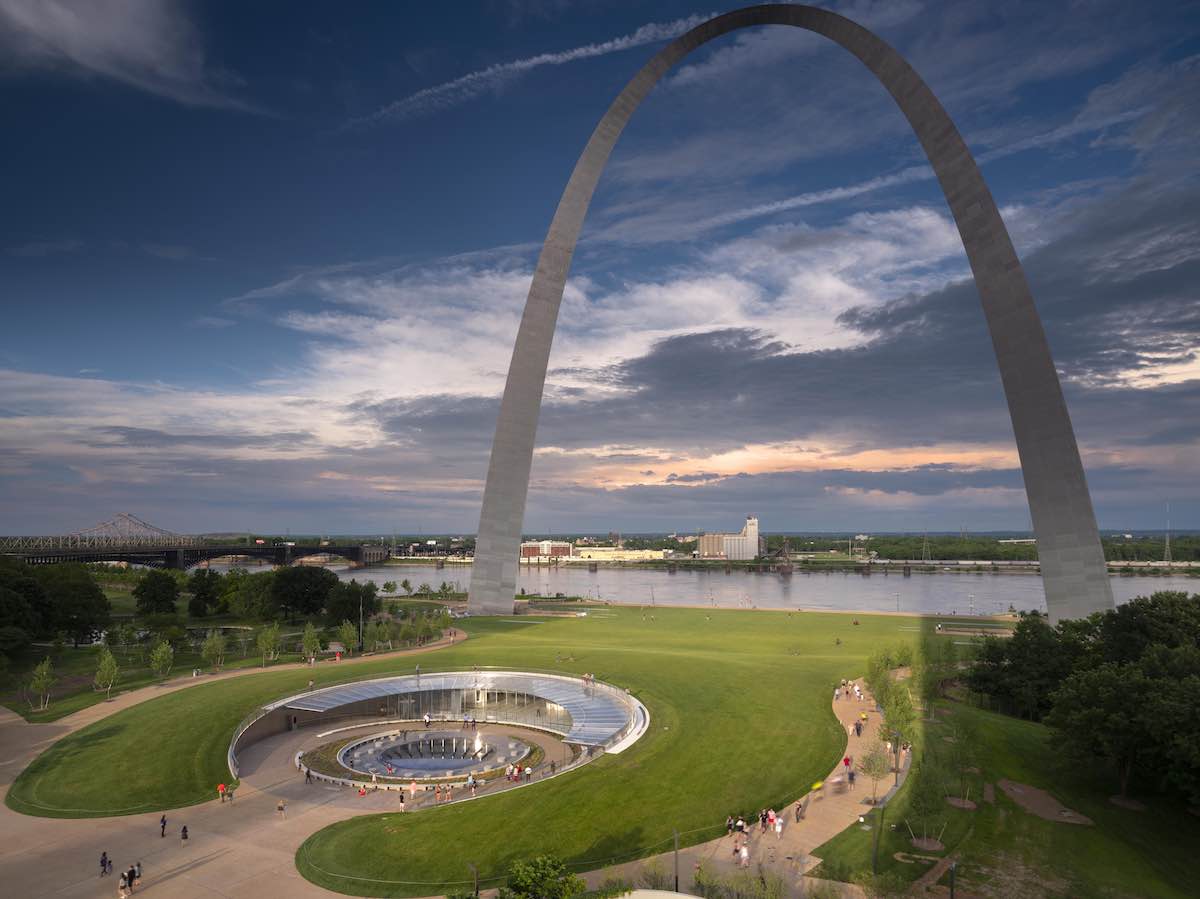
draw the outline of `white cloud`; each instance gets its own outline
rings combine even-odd
[[[236,79],[228,73],[216,70],[206,62],[201,37],[181,5],[173,0],[146,3],[141,0],[0,0],[0,45],[10,64],[18,67],[55,69],[110,78],[141,90],[192,106],[218,107],[254,111],[252,105],[229,94],[225,89]]]
[[[674,38],[708,19],[712,15],[694,15],[667,23],[649,23],[626,35],[598,43],[585,45],[562,51],[550,52],[491,66],[425,89],[381,107],[372,114],[351,120],[347,125],[353,127],[375,124],[388,120],[401,121],[461,104],[479,96],[515,77],[538,68],[568,64]]]

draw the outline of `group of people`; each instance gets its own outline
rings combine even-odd
[[[848,700],[852,694],[860,703],[865,699],[865,695],[860,686],[854,682],[843,678],[840,684],[834,691],[834,700],[837,701],[844,695]]]
[[[506,766],[506,779],[512,782],[531,781],[533,770],[531,766],[526,766],[523,768],[518,764],[510,764]]]
[[[136,887],[140,887],[142,875],[142,866],[140,861],[120,873],[118,883],[118,896],[125,897],[132,894]],[[100,877],[111,876],[113,872],[113,863],[106,851],[101,854],[100,861]]]

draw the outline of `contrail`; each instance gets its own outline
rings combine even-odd
[[[650,23],[642,26],[632,33],[603,42],[493,65],[438,85],[427,88],[384,106],[368,115],[349,120],[344,127],[355,128],[390,120],[401,121],[448,108],[471,100],[507,79],[544,66],[555,66],[609,54],[644,45],[674,38],[712,17],[708,14],[691,16],[668,23]]]

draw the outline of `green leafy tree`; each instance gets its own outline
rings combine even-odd
[[[338,638],[350,656],[358,644],[358,626],[349,620],[343,620],[337,629]]]
[[[12,557],[0,556],[0,589],[7,589],[22,597],[29,611],[29,619],[24,623],[14,620],[7,621],[7,625],[18,627],[28,632],[30,636],[38,636],[48,634],[55,626],[55,611],[41,583],[35,575],[35,569],[25,564],[23,560]],[[23,606],[17,610],[24,617]]]
[[[196,617],[204,617],[210,612],[216,611],[221,599],[222,583],[223,579],[219,572],[208,569],[195,569],[188,580],[188,589],[192,594],[192,598],[189,602],[189,613]]]
[[[32,642],[30,634],[22,628],[9,625],[0,626],[0,659],[7,663],[9,658],[14,658],[28,649]],[[1,674],[7,669],[0,669]]]
[[[235,583],[235,591],[229,595],[229,609],[237,617],[249,620],[261,620],[274,613],[273,588],[275,572],[266,571],[240,576]]]
[[[584,879],[570,872],[562,861],[553,856],[543,855],[527,861],[514,862],[509,868],[507,884],[499,890],[499,899],[571,899],[582,894],[586,889]]]
[[[111,699],[111,691],[119,676],[119,668],[116,658],[106,646],[101,651],[94,680],[95,690],[106,692],[106,699]]]
[[[384,582],[382,586],[382,589],[385,594],[394,594],[397,589],[397,582],[389,580]]]
[[[320,614],[327,604],[331,591],[339,582],[336,575],[324,568],[311,566],[293,566],[276,571],[271,587],[271,600],[274,608],[290,620],[297,615],[312,616]]]
[[[306,658],[314,658],[320,652],[321,646],[321,638],[312,622],[308,622],[305,626],[301,639],[304,654]]]
[[[54,673],[51,659],[47,656],[36,666],[31,673],[29,681],[29,690],[38,700],[37,710],[45,710],[49,705],[51,697],[51,691],[58,678]]]
[[[273,623],[260,629],[256,636],[256,645],[259,653],[262,657],[264,669],[269,660],[273,660],[278,656],[281,640],[279,623]]]
[[[908,822],[910,819],[917,824],[917,829],[921,830],[921,839],[928,839],[930,829],[945,819],[946,811],[946,804],[937,783],[919,765],[913,776],[914,780],[908,804],[906,821],[912,838],[917,839],[914,829]]]
[[[411,596],[413,593],[413,587],[408,579],[404,579],[400,582],[400,586],[404,591],[406,595]]]
[[[53,619],[50,627],[56,632],[64,632],[77,647],[81,641],[88,641],[109,626],[111,609],[109,601],[90,573],[84,566],[75,564],[44,566],[37,576],[52,610]]]
[[[877,783],[889,774],[891,767],[890,757],[883,745],[875,742],[859,759],[857,765],[858,771],[870,780],[872,784],[872,805],[877,801]]]
[[[179,596],[178,581],[170,572],[158,569],[151,569],[144,574],[131,592],[135,598],[138,612],[143,615],[174,614]]]
[[[358,583],[355,579],[348,582],[338,582],[332,588],[326,601],[326,620],[331,625],[335,625],[344,620],[358,621],[361,613],[364,619],[373,615],[378,611],[379,603],[377,596],[377,586],[373,583]]]
[[[174,648],[169,641],[160,639],[153,647],[150,654],[150,667],[158,678],[163,679],[168,676],[173,665],[174,657]]]
[[[207,634],[201,649],[201,656],[208,665],[215,670],[222,666],[226,648],[226,639],[219,629],[210,629]]]
[[[127,622],[116,627],[112,633],[114,644],[120,648],[121,652],[127,656],[131,655],[135,649],[140,651],[139,629],[131,623]]]
[[[1086,761],[1098,758],[1107,759],[1116,768],[1122,797],[1127,796],[1130,779],[1138,761],[1149,749],[1148,734],[1154,730],[1155,722],[1146,718],[1157,686],[1137,665],[1107,662],[1094,669],[1079,671],[1071,675],[1054,695],[1052,708],[1046,722],[1054,729],[1058,746],[1069,756]]]
[[[416,589],[416,593],[419,595],[423,595],[427,596],[433,593],[432,588],[427,582],[422,582]]]

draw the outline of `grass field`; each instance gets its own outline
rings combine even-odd
[[[848,616],[727,611],[657,610],[653,621],[630,609],[584,618],[466,620],[473,640],[422,658],[422,669],[482,664],[593,672],[597,677],[633,689],[651,710],[654,727],[633,752],[603,759],[555,783],[474,804],[469,815],[453,807],[437,816],[464,839],[478,827],[494,845],[493,855],[478,859],[502,867],[507,858],[545,843],[547,823],[578,807],[578,827],[554,825],[555,847],[569,857],[584,858],[630,850],[664,838],[674,825],[682,830],[720,823],[728,812],[784,802],[826,770],[841,738],[827,701],[832,681],[859,672],[872,645],[901,637],[897,628],[913,619],[863,617],[856,628]],[[213,784],[227,777],[224,767],[227,742],[238,721],[258,704],[305,686],[309,670],[276,672],[188,689],[128,709],[62,740],[24,771],[7,794],[10,807],[34,815],[73,817],[120,814],[185,805],[209,799]],[[411,669],[411,660],[385,659],[347,669],[317,669],[318,684]],[[619,825],[600,844],[594,844],[595,818],[620,797]],[[110,783],[138,783],[136,808],[105,788]],[[617,797],[605,786],[614,771],[623,785]],[[425,874],[444,876],[431,852]],[[498,827],[503,820],[521,823],[513,830]],[[397,859],[386,857],[377,862],[389,870]],[[495,839],[502,828],[510,838]]]
[[[979,774],[970,777],[972,799],[979,805],[973,812],[946,806],[943,839],[948,851],[960,852],[956,886],[972,895],[1038,897],[1180,897],[1196,896],[1195,884],[1200,881],[1200,856],[1183,848],[1200,845],[1200,819],[1162,799],[1147,799],[1148,810],[1139,814],[1112,806],[1106,798],[1117,790],[1111,776],[1062,763],[1055,753],[1047,727],[955,703],[943,703],[940,707],[950,712],[925,729],[924,740],[934,747],[957,720],[976,730]],[[1003,778],[1045,789],[1066,806],[1094,820],[1092,827],[1049,821],[1025,812],[997,788],[994,803],[981,802],[982,784]],[[855,871],[870,870],[874,831],[850,828],[813,852],[825,861],[815,874],[846,879]],[[895,853],[922,853],[912,847],[904,820],[909,817],[907,789],[888,805],[878,853],[879,870],[912,879],[929,869],[896,860]]]
[[[877,645],[911,638],[898,630],[914,619],[860,617],[860,627],[843,615],[657,609],[652,619],[633,609],[616,609],[583,619],[559,619],[464,645],[461,652],[494,664],[592,671],[600,678],[630,688],[651,710],[651,731],[628,753],[603,758],[563,778],[423,816],[380,815],[347,821],[314,834],[297,853],[297,866],[306,877],[331,889],[363,895],[406,896],[440,892],[444,883],[468,878],[467,860],[476,863],[484,880],[502,873],[511,860],[552,852],[583,870],[665,849],[675,828],[684,834],[684,845],[717,836],[727,814],[782,806],[827,772],[845,739],[829,705],[834,682],[862,671],[866,655]],[[449,845],[473,847],[470,858],[443,850]],[[564,666],[555,659],[568,653],[576,660]]]

